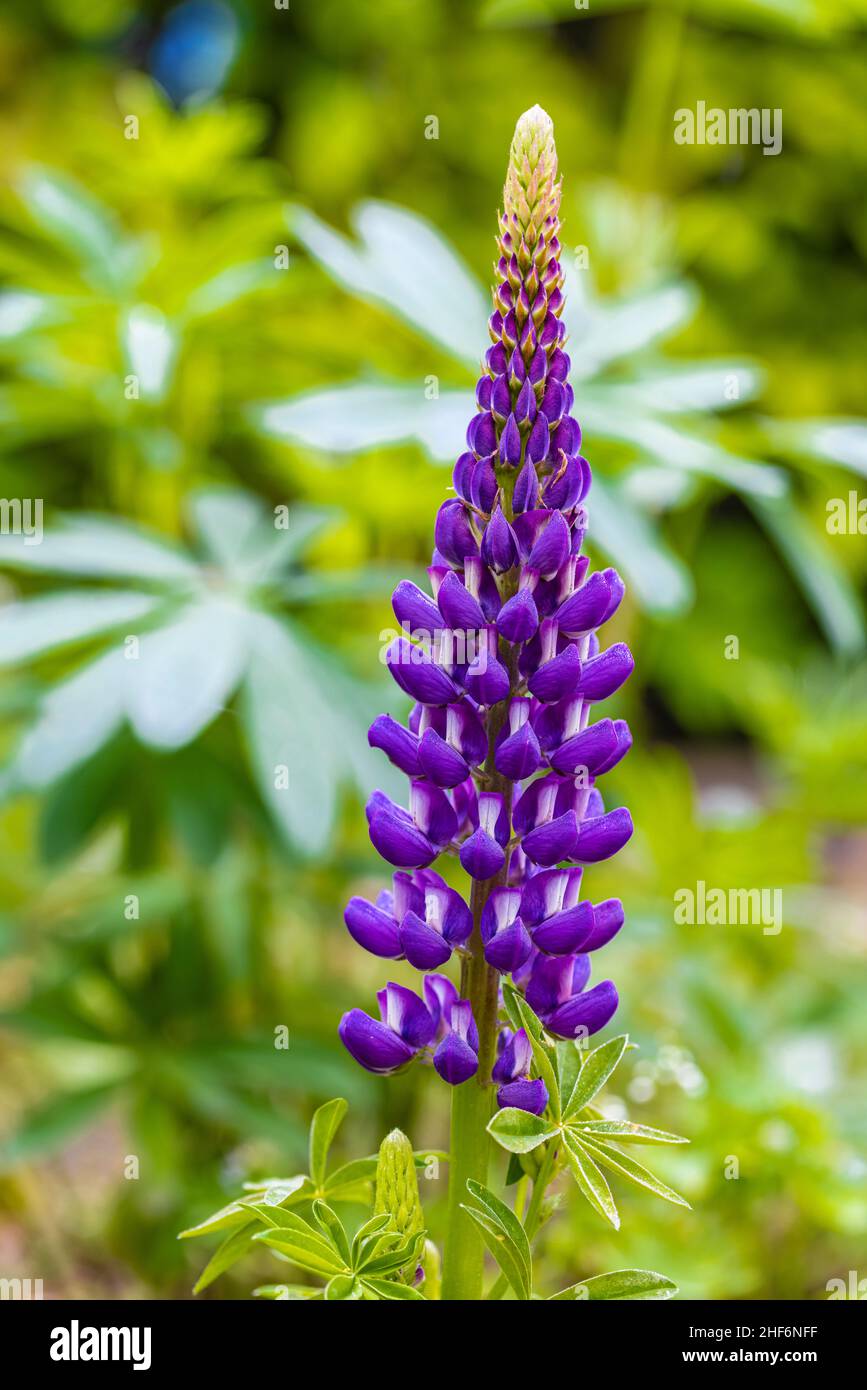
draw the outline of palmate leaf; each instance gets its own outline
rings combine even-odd
[[[557,1134],[558,1130],[543,1118],[520,1109],[508,1107],[497,1111],[487,1126],[488,1131],[500,1146],[509,1152],[517,1154],[528,1153]]]
[[[630,1141],[651,1144],[679,1144],[690,1142],[681,1136],[624,1120],[591,1119],[584,1121],[578,1120],[572,1126],[576,1133],[597,1140],[614,1139],[617,1143]]]
[[[564,1134],[564,1146],[567,1163],[580,1190],[593,1209],[616,1229],[620,1228],[620,1220],[614,1199],[607,1182],[587,1146],[580,1142],[570,1130]]]
[[[600,1164],[637,1185],[674,1204],[689,1208],[691,1204],[628,1155],[608,1145],[604,1145],[582,1136],[581,1145],[585,1152],[593,1156]]]
[[[588,1055],[581,1068],[567,1102],[565,1112],[567,1120],[572,1120],[587,1106],[592,1102],[605,1085],[619,1064],[628,1044],[628,1035],[622,1035],[608,1041],[595,1049]]]
[[[665,1276],[652,1271],[636,1269],[625,1269],[590,1277],[551,1296],[550,1301],[667,1300],[677,1293],[679,1287]]]
[[[406,209],[372,199],[355,207],[350,220],[360,241],[352,243],[301,206],[287,209],[289,227],[306,249],[336,281],[362,299],[385,306],[423,334],[475,368],[481,343],[485,340],[489,307],[483,289],[449,244],[429,222]]]
[[[128,723],[144,745],[173,752],[190,744],[223,712],[243,684],[241,711],[255,782],[288,841],[308,852],[321,852],[329,841],[340,785],[353,782],[367,791],[376,779],[387,792],[402,793],[397,773],[370,752],[365,727],[382,706],[379,693],[356,681],[298,627],[265,610],[279,601],[279,584],[335,514],[325,509],[299,507],[278,521],[259,500],[235,489],[207,488],[191,494],[187,516],[197,544],[190,554],[133,525],[97,517],[78,518],[47,531],[40,546],[26,546],[24,536],[0,536],[0,563],[24,570],[73,574],[85,580],[121,578],[144,585],[151,592],[84,590],[14,603],[0,617],[0,662],[46,656],[73,642],[96,638],[112,644],[46,692],[3,775],[3,793],[46,788],[94,757]],[[85,832],[89,832],[118,793],[114,783],[103,786]],[[278,769],[289,768],[290,786],[279,785]],[[119,640],[130,635],[138,640],[133,650]],[[304,601],[319,601],[315,585]],[[214,566],[225,582],[214,584]]]

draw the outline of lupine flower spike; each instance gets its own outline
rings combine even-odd
[[[509,976],[551,1035],[567,1039],[595,1033],[609,1022],[619,1002],[611,980],[590,986],[591,958],[623,925],[622,903],[582,897],[582,867],[613,856],[633,834],[627,809],[606,810],[597,783],[630,749],[628,725],[595,709],[627,681],[634,663],[624,643],[602,646],[598,634],[620,605],[625,587],[613,568],[591,573],[583,551],[591,473],[574,416],[565,333],[559,225],[560,188],[551,120],[538,105],[520,117],[513,140],[499,224],[490,335],[464,451],[453,466],[454,496],[443,502],[435,521],[429,595],[406,580],[394,590],[393,610],[405,634],[388,650],[387,665],[399,687],[415,702],[406,728],[387,715],[374,721],[368,740],[409,778],[405,806],[375,790],[366,809],[372,843],[397,873],[375,903],[353,897],[344,914],[349,933],[369,952],[428,972],[461,958],[461,988],[444,975],[426,975],[422,996],[393,983],[380,993],[380,1021],[355,1008],[341,1020],[340,1037],[357,1061],[373,1072],[392,1073],[415,1059],[428,1060],[451,1086],[493,1083],[500,1104],[541,1114],[549,1098],[543,1081],[530,1078],[531,1050],[525,1032],[502,1029],[492,976]],[[429,866],[442,854],[455,855],[471,883],[463,897]]]

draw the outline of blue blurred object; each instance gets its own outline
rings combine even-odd
[[[218,92],[226,78],[238,51],[239,29],[238,19],[231,9],[217,0],[187,0],[168,14],[161,31],[151,49],[150,66],[153,76],[177,106],[193,98],[207,98]]]

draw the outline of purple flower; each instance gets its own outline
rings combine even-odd
[[[433,1066],[442,1079],[451,1085],[461,1085],[477,1072],[479,1041],[478,1032],[470,1003],[458,997],[457,989],[447,977],[432,975],[425,980],[425,995],[430,1012],[436,1021],[435,1030],[438,1043],[433,1055]]]
[[[421,1048],[430,1044],[435,1034],[435,1020],[421,999],[412,990],[390,982],[377,996],[380,1012],[380,1021],[355,1008],[344,1014],[338,1029],[341,1040],[354,1059],[371,1072],[385,1074],[393,1072],[412,1059]]]
[[[592,571],[582,546],[591,523],[591,466],[583,456],[565,341],[556,157],[550,119],[536,107],[517,123],[499,221],[491,339],[476,391],[476,408],[452,474],[454,491],[434,518],[429,593],[407,580],[396,586],[392,606],[401,631],[386,650],[385,664],[413,707],[405,724],[386,714],[375,719],[367,737],[410,782],[405,806],[376,791],[367,806],[371,842],[395,872],[392,889],[371,902],[354,896],[345,911],[347,929],[371,953],[434,972],[457,951],[478,958],[470,977],[493,990],[492,970],[510,976],[551,1034],[569,1039],[602,1029],[618,1005],[611,981],[588,988],[590,954],[603,948],[624,925],[618,898],[594,904],[581,894],[589,867],[616,854],[633,835],[628,809],[605,807],[597,782],[626,756],[633,741],[625,719],[595,707],[620,691],[633,670],[633,658],[623,641],[600,646],[599,632],[623,604],[624,584],[613,568]],[[444,974],[426,974],[423,999],[389,985],[381,1023],[354,1009],[342,1021],[340,1034],[351,1053],[372,1070],[391,1071],[431,1046],[436,1071],[453,1086],[470,1078],[493,1049],[493,1036],[479,1040],[471,1001]],[[493,1074],[500,1103],[541,1113],[548,1102],[543,1081],[530,1077],[531,1055],[526,1036],[504,1032]],[[462,894],[430,867],[440,854],[452,854],[471,881]]]
[[[532,1062],[532,1050],[524,1028],[514,1032],[504,1028],[498,1036],[498,1057],[492,1071],[492,1081],[498,1083],[497,1100],[500,1108],[514,1107],[539,1115],[543,1114],[548,1102],[548,1091],[542,1078],[530,1079],[529,1074]]]
[[[592,1035],[606,1025],[617,1009],[618,995],[612,981],[606,981],[585,992],[585,987],[590,975],[590,963],[586,953],[572,956],[556,957],[540,955],[534,960],[526,990],[527,1001],[551,1033],[562,1038],[574,1038]]]

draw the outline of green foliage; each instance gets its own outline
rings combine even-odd
[[[423,1298],[411,1285],[411,1278],[425,1254],[425,1231],[419,1220],[405,1220],[405,1213],[379,1210],[381,1155],[349,1162],[328,1173],[328,1153],[347,1110],[347,1102],[337,1097],[316,1109],[309,1131],[310,1174],[245,1184],[245,1195],[179,1234],[181,1239],[229,1231],[199,1277],[193,1292],[199,1293],[256,1246],[262,1243],[306,1273],[327,1278],[323,1291],[306,1291],[296,1295],[334,1300],[379,1299],[394,1300]],[[377,1178],[377,1208],[351,1237],[330,1204],[334,1201],[368,1205],[371,1198],[371,1179]],[[255,1291],[265,1297],[286,1298],[297,1296],[284,1284]],[[409,1164],[423,1164],[431,1155],[414,1155],[407,1142]]]
[[[631,1037],[605,1115],[690,1134],[690,1149],[654,1145],[654,1167],[696,1207],[646,1203],[630,1143],[584,1132],[583,1150],[616,1191],[621,1230],[574,1200],[565,1154],[533,1217],[539,1289],[594,1288],[606,1269],[668,1270],[688,1298],[825,1298],[827,1280],[859,1264],[865,1241],[863,831],[867,813],[867,686],[862,655],[865,538],[828,533],[828,500],[864,494],[865,159],[864,56],[858,3],[633,5],[492,0],[471,17],[444,3],[247,7],[242,54],[222,96],[175,110],[121,38],[125,8],[13,4],[0,32],[6,84],[0,224],[0,456],[4,497],[42,497],[49,537],[66,528],[108,526],[129,567],[100,574],[4,567],[0,685],[6,767],[65,685],[133,634],[164,633],[183,606],[181,570],[229,575],[236,552],[204,547],[191,523],[194,500],[229,492],[238,499],[218,546],[240,537],[247,508],[332,520],[265,589],[246,589],[283,653],[180,748],[156,747],[128,724],[56,780],[4,791],[0,812],[0,1209],[60,1297],[187,1297],[195,1245],[174,1233],[220,1199],[233,1218],[241,1175],[303,1170],[309,1113],[333,1094],[351,1100],[351,1152],[370,1153],[394,1126],[439,1143],[448,1123],[442,1086],[369,1080],[341,1056],[334,1021],[381,982],[380,965],[347,948],[340,914],[351,893],[374,897],[382,886],[355,797],[367,793],[386,769],[347,764],[365,753],[361,694],[377,676],[377,633],[390,623],[387,577],[422,571],[482,344],[491,234],[514,111],[502,98],[503,72],[542,73],[561,148],[576,408],[595,475],[589,545],[624,560],[630,591],[611,635],[634,648],[637,671],[617,701],[636,746],[613,776],[612,797],[633,809],[637,835],[616,863],[586,870],[588,895],[623,897],[628,924],[607,952]],[[783,106],[784,153],[673,144],[671,112],[700,98],[725,106]],[[679,925],[672,895],[698,883],[780,888],[783,927]],[[318,699],[300,711],[297,775],[309,786],[309,816],[294,819],[265,785],[261,748],[290,706],[296,666]],[[322,1290],[273,1275],[274,1254],[251,1244],[246,1261],[225,1271],[210,1294],[300,1299]],[[61,762],[97,734],[111,691],[100,687],[57,728]],[[361,1159],[326,1196],[348,1228],[369,1199],[375,1159]],[[552,1141],[509,1160],[509,1203],[522,1218]],[[549,1051],[565,1114],[584,1054],[562,1042]],[[443,1183],[424,1183],[424,1218],[435,1239],[443,1230]],[[140,574],[167,554],[180,558],[174,579]],[[329,823],[328,858],[297,853]],[[438,140],[424,138],[419,92],[439,120]],[[123,138],[127,114],[139,116],[141,139]],[[126,1156],[139,1157],[141,1180],[125,1180]],[[274,1049],[274,1029],[288,1024],[289,1048]],[[727,370],[741,397],[724,399]]]
[[[612,1076],[630,1044],[626,1035],[611,1039],[580,1058],[577,1072],[575,1060],[580,1054],[580,1043],[558,1045],[547,1039],[539,1019],[513,987],[503,987],[507,1008],[517,1026],[525,1028],[533,1050],[533,1073],[544,1080],[549,1098],[544,1116],[538,1116],[510,1107],[497,1111],[487,1127],[492,1136],[509,1153],[522,1155],[540,1151],[541,1164],[535,1171],[534,1184],[540,1184],[540,1170],[549,1184],[565,1163],[587,1203],[617,1230],[620,1226],[620,1217],[609,1186],[599,1164],[669,1202],[688,1207],[690,1203],[621,1150],[625,1143],[668,1145],[689,1142],[682,1137],[629,1121],[605,1119],[593,1104]]]

